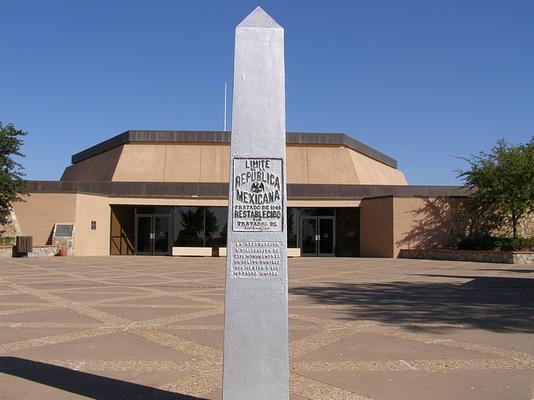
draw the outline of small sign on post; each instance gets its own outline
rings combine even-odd
[[[52,245],[56,246],[57,250],[60,255],[72,255],[74,250],[74,223],[55,223],[52,236]]]
[[[57,224],[55,225],[54,236],[55,238],[64,237],[69,238],[73,236],[73,231],[74,225],[72,224]]]

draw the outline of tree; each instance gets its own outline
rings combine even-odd
[[[534,137],[527,144],[511,145],[503,139],[498,141],[489,153],[483,152],[466,160],[471,168],[467,170],[460,170],[458,176],[464,180],[466,186],[469,190],[469,200],[470,208],[475,211],[487,222],[494,222],[500,228],[507,226],[512,228],[513,238],[517,237],[518,223],[525,217],[534,211]]]
[[[27,133],[21,130],[16,129],[13,124],[9,124],[4,127],[0,121],[0,224],[5,223],[6,219],[10,212],[11,204],[16,201],[21,199],[20,195],[24,193],[26,184],[23,178],[24,174],[22,165],[14,160],[14,156],[24,157],[20,150],[23,143],[22,139]]]

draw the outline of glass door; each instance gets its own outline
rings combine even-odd
[[[170,236],[169,232],[170,224],[170,215],[165,214],[161,215],[155,214],[137,214],[135,222],[135,254],[140,255],[166,255],[170,254]]]
[[[323,217],[310,217],[306,216],[301,218],[301,252],[302,256],[334,256],[335,239],[334,218],[329,216]]]
[[[135,232],[135,254],[144,255],[152,255],[152,215],[136,215]]]
[[[317,256],[317,217],[302,217],[301,224],[301,254],[304,256]]]
[[[317,217],[318,219],[319,232],[318,255],[321,256],[334,256],[334,246],[335,242],[334,229],[334,217]]]
[[[169,241],[170,237],[169,233],[170,221],[170,215],[153,215],[153,255],[169,255]]]

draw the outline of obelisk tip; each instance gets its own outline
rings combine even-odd
[[[281,29],[282,27],[268,14],[258,5],[237,27],[238,28],[244,27],[251,28],[277,28]]]

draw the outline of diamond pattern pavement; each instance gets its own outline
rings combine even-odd
[[[510,265],[416,260],[303,258],[289,260],[289,306],[290,322],[291,400],[356,399],[534,399],[534,264],[516,268]],[[0,259],[0,399],[221,399],[225,259],[206,258],[133,257],[57,257],[51,258]]]

